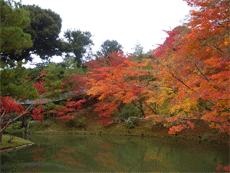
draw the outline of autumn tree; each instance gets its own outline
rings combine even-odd
[[[148,82],[153,78],[150,74],[148,69],[144,68],[149,65],[147,60],[141,63],[129,60],[122,52],[115,53],[109,54],[110,58],[104,57],[105,59],[109,59],[108,63],[104,66],[99,65],[95,68],[88,72],[89,84],[92,87],[86,92],[90,95],[99,95],[100,102],[95,104],[95,110],[93,111],[99,112],[99,117],[106,118],[104,122],[103,120],[104,125],[107,125],[108,121],[111,121],[115,111],[121,112],[121,111],[125,104],[133,103],[139,110],[141,114],[140,116],[144,117],[146,113],[145,109],[150,105],[146,102],[149,98],[154,96],[154,92],[148,87]],[[99,58],[98,63],[102,63]],[[152,114],[153,109],[150,109]]]
[[[198,119],[208,122],[211,128],[215,128],[222,132],[229,132],[229,88],[229,38],[228,34],[229,30],[229,26],[228,1],[209,1],[187,0],[188,4],[192,6],[198,7],[196,11],[191,11],[191,15],[190,22],[183,26],[177,27],[171,31],[167,32],[169,36],[164,43],[157,48],[155,54],[155,61],[161,68],[159,75],[167,88],[173,88],[172,92],[170,95],[170,111],[174,116],[168,118],[170,133],[174,134],[187,127],[192,127],[187,120]],[[168,95],[161,95],[159,96],[164,100],[168,98]]]

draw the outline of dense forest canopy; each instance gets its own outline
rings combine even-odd
[[[184,0],[191,6],[196,7],[190,14],[190,21],[167,32],[168,36],[163,43],[149,53],[144,53],[140,43],[136,43],[133,53],[129,55],[122,52],[122,46],[115,40],[106,40],[101,46],[96,55],[88,52],[93,44],[91,32],[70,29],[65,32],[65,40],[59,37],[62,21],[60,16],[51,10],[42,9],[36,5],[26,6],[19,4],[12,5],[12,1],[1,0],[1,63],[1,134],[11,122],[20,120],[22,116],[31,116],[36,120],[41,120],[51,116],[62,119],[65,123],[78,118],[78,111],[90,104],[101,119],[101,123],[107,126],[115,120],[126,123],[131,127],[135,126],[135,120],[151,118],[154,124],[161,124],[168,128],[170,134],[176,134],[185,129],[193,130],[194,126],[193,120],[206,121],[211,128],[217,129],[219,133],[229,133],[230,119],[229,82],[229,62],[230,44],[229,32],[230,26],[229,1],[217,0],[210,1],[190,0]],[[22,67],[22,62],[33,61],[31,54],[36,54],[42,59],[48,60],[55,55],[61,55],[65,58],[62,63],[37,64],[36,68],[28,69]],[[37,99],[30,105],[22,105],[20,101]],[[43,105],[39,99],[49,99],[49,103]],[[85,55],[91,56],[91,60],[86,63],[84,59]],[[53,103],[52,100],[61,100],[63,102]]]

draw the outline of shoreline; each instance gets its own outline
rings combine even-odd
[[[31,146],[35,145],[35,143],[31,143],[31,144],[20,145],[15,147],[9,148],[5,148],[1,150],[0,149],[0,153],[6,152],[10,152],[10,151],[19,149]]]
[[[118,136],[141,137],[142,139],[147,138],[165,138],[184,139],[188,139],[196,141],[212,142],[221,143],[230,144],[229,142],[225,141],[208,138],[203,139],[203,140],[192,137],[181,136],[169,135],[150,134],[142,134],[132,133],[128,134],[124,133],[118,133],[112,132],[114,133],[108,132],[104,132],[98,133],[100,132],[84,131],[65,131],[57,132],[59,131],[50,132],[46,132],[42,131],[44,132],[34,132],[29,135],[87,135],[106,136]],[[19,145],[15,147],[10,148],[12,147],[2,149],[1,148],[0,153],[7,152],[8,152],[26,147],[32,146],[36,144],[34,143],[28,143],[30,144]]]
[[[143,134],[145,135],[134,133],[127,134],[125,133],[118,133],[112,132],[114,133],[108,132],[100,132],[102,133],[97,132],[93,132],[87,131],[89,132],[81,131],[64,131],[60,132],[57,131],[53,132],[35,132],[30,134],[33,135],[88,135],[105,136],[125,136],[134,137],[151,138],[166,138],[183,139],[188,139],[196,141],[212,142],[221,143],[230,144],[230,142],[225,141],[216,139],[208,138],[201,139],[193,137],[179,136],[172,135],[168,135],[162,134],[163,135],[155,134]]]

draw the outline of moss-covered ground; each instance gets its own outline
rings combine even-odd
[[[10,148],[12,148],[25,145],[32,144],[32,142],[28,140],[22,139],[24,138],[17,137],[15,136],[13,140],[9,143],[7,142],[10,138],[10,135],[4,134],[3,133],[2,139],[1,146],[0,144],[0,149],[2,150]]]

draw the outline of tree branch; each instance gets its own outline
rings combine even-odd
[[[198,92],[190,87],[186,84],[179,78],[174,75],[175,74],[170,73],[172,76],[178,80],[185,86],[189,89],[197,93],[198,93]]]
[[[195,65],[198,70],[204,78],[205,79],[210,82],[212,82],[211,79],[210,79],[203,73],[202,72],[197,65],[197,63],[195,63]],[[219,87],[215,85],[214,87],[213,85],[214,88],[220,90],[218,91],[223,91],[223,90],[219,88]]]
[[[17,117],[13,119],[10,119],[6,125],[0,130],[0,133],[2,133],[8,126],[9,125],[13,122],[20,118],[22,116],[27,113],[32,106],[32,105],[36,105],[34,104],[32,104],[29,106],[28,107],[22,114]]]

